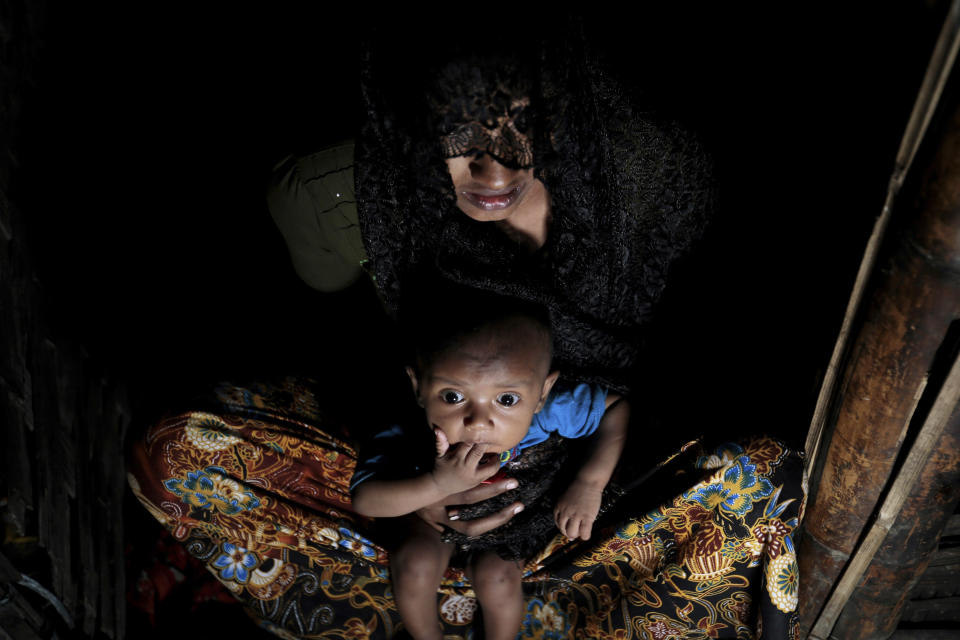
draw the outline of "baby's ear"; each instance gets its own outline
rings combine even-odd
[[[423,403],[419,395],[419,382],[416,373],[412,367],[408,366],[405,369],[408,376],[411,382],[413,392],[417,399],[418,404],[422,407]]]
[[[537,406],[535,412],[539,412],[543,407],[548,396],[559,376],[560,372],[558,371],[553,371],[545,378],[540,398]]]

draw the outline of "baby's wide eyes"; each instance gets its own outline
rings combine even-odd
[[[520,400],[520,396],[515,393],[502,393],[497,396],[496,401],[501,405],[505,407],[511,407],[517,404]]]
[[[450,404],[456,404],[463,401],[464,397],[462,393],[454,390],[445,390],[440,393],[441,398],[445,403]]]

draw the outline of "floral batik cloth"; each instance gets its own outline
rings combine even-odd
[[[393,598],[383,527],[351,511],[349,485],[358,454],[347,429],[324,416],[309,381],[289,378],[277,384],[219,385],[211,401],[152,425],[132,449],[128,477],[133,492],[150,513],[239,600],[264,627],[285,638],[391,638],[402,625]],[[691,442],[629,493],[597,523],[593,540],[570,542],[559,535],[525,567],[526,614],[518,639],[594,638],[664,640],[687,638],[795,638],[799,571],[792,536],[803,514],[802,456],[773,438],[758,437],[708,448],[700,441]],[[472,589],[461,571],[450,569],[438,593],[438,613],[448,639],[481,638],[473,622],[478,610]]]

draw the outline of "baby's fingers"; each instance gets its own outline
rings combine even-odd
[[[589,540],[592,534],[592,527],[593,521],[589,519],[585,518],[579,522],[578,533],[580,537],[584,540]]]
[[[449,442],[444,432],[438,428],[434,428],[436,443],[436,453],[437,457],[441,457],[446,454],[446,453],[449,448]]]
[[[466,454],[466,462],[472,467],[476,467],[480,464],[486,449],[486,445],[479,443],[472,443]]]
[[[570,537],[567,532],[567,524],[570,518],[560,513],[559,511],[555,511],[555,522],[558,528],[563,535],[569,538]]]
[[[491,455],[489,460],[480,463],[477,468],[478,476],[485,480],[495,475],[500,470],[501,466],[499,456]]]
[[[483,454],[483,446],[476,443],[460,442],[455,444],[450,448],[449,455],[452,455],[461,465],[476,466]]]
[[[558,507],[555,511],[555,521],[560,532],[570,540],[581,538],[586,541],[591,537],[593,520],[587,517],[582,514],[575,511],[565,511]]]

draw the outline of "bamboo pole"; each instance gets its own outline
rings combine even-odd
[[[914,487],[883,543],[831,631],[831,637],[865,640],[885,640],[894,632],[910,599],[916,597],[912,590],[922,579],[939,546],[940,537],[947,534],[946,528],[960,499],[960,405],[953,413]],[[929,597],[936,591],[927,586],[921,597]]]
[[[863,255],[842,323],[818,396],[805,444],[807,458],[805,472],[812,470],[818,457],[829,404],[835,392],[837,375],[842,358],[847,351],[851,327],[861,305],[868,280],[875,267],[878,251],[890,219],[895,198],[911,165],[935,110],[960,47],[960,0],[954,0],[944,22],[898,150],[893,173],[890,179],[884,204],[874,226]]]
[[[863,542],[858,548],[845,569],[834,591],[813,627],[809,640],[826,640],[842,610],[888,533],[945,428],[954,409],[960,402],[960,358],[957,358],[900,470]]]
[[[808,454],[817,457],[828,400],[833,399],[834,420],[829,448],[824,449],[819,489],[812,496],[805,523],[805,534],[799,560],[801,580],[800,610],[802,630],[812,628],[856,548],[887,484],[917,402],[917,390],[928,372],[950,324],[960,313],[960,129],[960,110],[953,104],[939,145],[918,174],[919,198],[909,206],[897,205],[899,233],[880,246],[885,227],[877,229],[867,252],[834,354],[832,372],[823,389],[808,440]],[[960,41],[960,0],[956,0],[942,34],[926,82],[928,97],[919,100],[900,151],[906,168],[914,161],[921,130],[930,122],[934,98],[942,92],[947,63],[952,64]],[[886,208],[890,207],[904,177],[905,168],[892,177]],[[846,596],[841,592],[830,606],[841,609]],[[840,372],[840,354],[847,352],[849,360]],[[855,315],[862,319],[855,335],[851,331]],[[871,554],[866,552],[857,561],[868,564]],[[882,224],[889,222],[890,211],[885,209]]]

